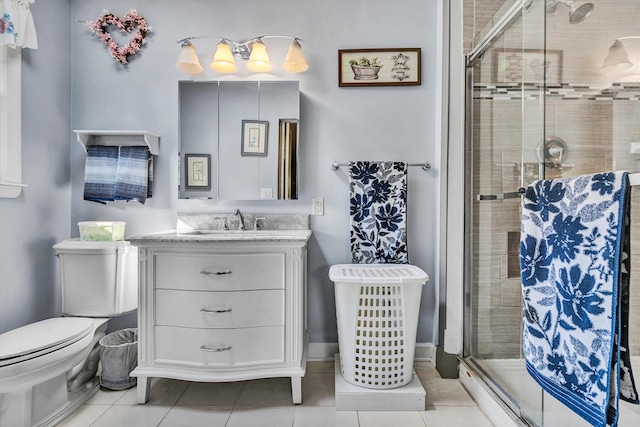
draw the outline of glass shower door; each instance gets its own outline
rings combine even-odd
[[[545,164],[539,160],[538,152],[544,141],[545,107],[544,91],[546,70],[545,49],[545,16],[544,1],[533,1],[526,6],[518,1],[491,22],[503,23],[504,27],[499,32],[492,28],[485,32],[492,38],[475,57],[469,55],[467,85],[467,193],[467,272],[466,283],[468,299],[467,303],[465,356],[492,388],[512,410],[533,425],[542,425],[542,393],[526,371],[521,348],[522,326],[521,289],[519,258],[520,217],[520,189],[532,181],[543,177]]]

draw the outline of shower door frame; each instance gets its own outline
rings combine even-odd
[[[465,100],[464,135],[465,139],[464,206],[463,285],[464,291],[463,318],[464,317],[462,357],[465,363],[488,387],[496,400],[516,417],[515,421],[523,425],[528,425],[532,422],[536,423],[535,417],[526,411],[525,404],[511,394],[501,385],[500,381],[492,376],[476,359],[472,353],[474,346],[473,340],[474,320],[474,245],[474,190],[473,186],[474,168],[474,62],[481,59],[486,51],[492,47],[497,38],[504,34],[517,19],[522,19],[523,14],[530,10],[534,5],[534,0],[515,1],[511,8],[503,15],[483,38],[465,57]],[[541,94],[542,113],[541,124],[542,131],[544,135],[544,89]],[[542,47],[546,53],[546,45],[543,38]],[[521,160],[521,173],[524,160]]]
[[[474,78],[473,61],[470,54],[465,60],[465,150],[464,205],[464,271],[463,275],[464,295],[463,313],[464,317],[463,349],[462,357],[482,382],[488,385],[491,391],[498,400],[523,421],[520,405],[517,400],[494,379],[476,360],[472,354],[473,308],[474,289],[473,282],[473,229],[474,219],[473,208],[474,198],[472,181],[474,173],[473,150],[473,111],[473,88]]]

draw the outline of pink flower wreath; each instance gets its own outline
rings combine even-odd
[[[140,15],[135,9],[131,9],[123,18],[121,18],[105,10],[101,16],[95,21],[88,21],[84,24],[93,30],[108,49],[110,54],[115,60],[124,65],[128,64],[128,58],[138,52],[142,45],[146,43],[145,37],[152,30],[147,24],[145,18]],[[136,30],[126,46],[122,47],[119,46],[108,31],[109,26],[116,26],[123,33],[130,33]]]

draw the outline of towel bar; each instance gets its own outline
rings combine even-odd
[[[517,198],[525,193],[525,188],[521,187],[515,192],[510,192],[492,195],[477,195],[476,197],[478,201],[493,200],[500,200],[513,198]],[[640,185],[640,173],[631,173],[628,175],[631,186],[636,186]]]
[[[428,171],[431,167],[430,163],[426,162],[424,163],[408,163],[408,166],[414,167],[415,166],[420,166],[423,170]],[[350,164],[346,163],[340,163],[335,161],[331,163],[331,168],[334,170],[340,169],[338,168],[342,166],[347,166]]]
[[[502,200],[506,199],[517,198],[524,194],[525,194],[526,189],[522,187],[515,192],[510,192],[493,195],[477,195],[477,201],[492,200]]]

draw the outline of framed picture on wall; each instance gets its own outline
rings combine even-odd
[[[210,190],[211,186],[210,175],[211,175],[210,154],[185,154],[185,189],[190,190]]]
[[[547,84],[558,84],[562,82],[562,50],[548,50],[530,49],[495,49],[493,55],[493,81],[496,83],[545,83],[545,74]]]
[[[268,138],[268,121],[242,120],[242,127],[241,154],[243,156],[267,156]]]
[[[379,49],[347,49],[338,51],[339,77],[339,87],[374,86],[388,86],[421,85],[421,48],[381,48]]]

